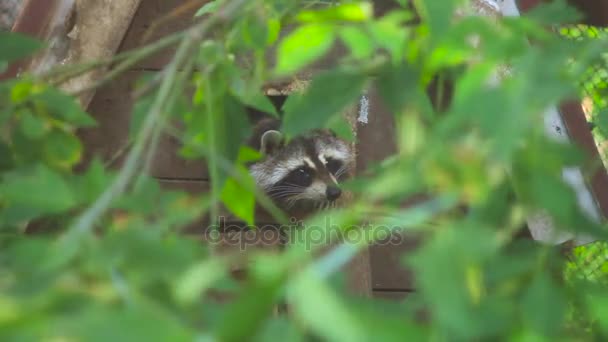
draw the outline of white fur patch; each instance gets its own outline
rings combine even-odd
[[[317,149],[322,152],[319,158],[324,164],[328,158],[339,160],[343,162],[343,163],[347,163],[351,161],[352,157],[352,153],[348,147],[344,143],[340,142],[339,144],[334,144],[330,145],[324,144],[318,144]]]
[[[314,164],[310,158],[306,157],[304,158],[303,159],[304,163],[306,163],[308,167],[312,168],[312,169],[316,170],[316,168]]]
[[[303,191],[300,196],[304,199],[317,200],[317,201],[326,199],[326,195],[327,185],[323,182],[319,180],[315,180],[312,184]]]

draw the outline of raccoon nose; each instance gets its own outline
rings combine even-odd
[[[339,198],[342,192],[340,188],[333,186],[328,186],[326,190],[326,196],[328,200],[333,201]]]

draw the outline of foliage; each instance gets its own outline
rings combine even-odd
[[[61,79],[106,63],[67,67],[42,76],[26,75],[0,83],[0,339],[5,340],[270,340],[281,339],[364,340],[603,339],[608,335],[608,296],[602,283],[563,280],[564,262],[554,248],[515,238],[527,215],[541,210],[551,215],[559,229],[606,237],[606,230],[579,211],[573,191],[561,180],[561,168],[583,163],[574,147],[550,140],[544,133],[542,112],[547,107],[578,92],[577,81],[606,47],[606,39],[565,40],[545,27],[573,17],[560,1],[536,10],[530,16],[493,21],[478,17],[452,19],[460,1],[413,1],[419,21],[409,6],[397,7],[381,18],[373,17],[370,3],[344,1],[339,4],[324,2],[224,0],[202,8],[191,27],[136,53],[116,57],[115,71],[176,42],[176,56],[157,79],[144,82],[149,91],[141,91],[131,129],[132,144],[120,170],[110,170],[97,159],[87,164],[83,172],[73,172],[84,152],[75,130],[95,123],[73,98],[54,88]],[[327,254],[311,253],[308,242],[288,244],[281,254],[249,253],[247,278],[237,283],[230,274],[231,266],[240,259],[238,254],[219,254],[180,230],[206,213],[216,218],[221,203],[248,223],[255,219],[253,199],[284,223],[288,220],[254,185],[244,166],[256,155],[240,144],[250,131],[245,106],[271,111],[272,105],[260,92],[264,84],[297,77],[339,41],[347,50],[327,71],[317,72],[306,92],[292,95],[282,111],[284,129],[292,135],[313,127],[329,127],[342,119],[340,112],[357,101],[363,91],[374,86],[394,114],[398,152],[352,182],[353,204],[311,218],[303,224],[316,228],[349,227],[364,221],[422,235],[421,246],[402,260],[415,271],[417,294],[397,303],[357,298],[346,292],[341,269],[368,241],[331,248]],[[183,143],[182,156],[207,159],[212,188],[208,194],[195,196],[162,189],[156,180],[145,175],[161,133],[172,134]],[[0,66],[31,51],[32,42],[14,34],[0,37],[14,49],[0,51]],[[432,104],[425,90],[434,79],[454,85],[451,101],[440,108]],[[422,191],[428,200],[403,210],[403,201]],[[44,234],[24,235],[24,224],[45,225]],[[288,303],[288,315],[273,315],[275,304]],[[501,82],[490,82],[507,65],[510,71]],[[217,290],[234,298],[228,302],[213,299]],[[278,55],[276,64],[266,62],[269,51]],[[195,88],[192,97],[186,96],[185,87]],[[174,122],[184,123],[182,131],[172,126]]]

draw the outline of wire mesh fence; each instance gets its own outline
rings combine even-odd
[[[581,76],[581,96],[583,100],[583,106],[601,157],[605,167],[608,166],[608,52],[599,56],[596,64]],[[608,285],[608,241],[597,241],[596,242],[574,248],[570,253],[565,276],[570,279],[583,279]],[[577,40],[604,38],[608,36],[608,29],[580,24],[561,28],[560,33],[567,38]]]

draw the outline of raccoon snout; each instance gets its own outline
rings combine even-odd
[[[326,196],[328,200],[333,201],[339,198],[340,197],[342,192],[340,188],[333,186],[328,186],[326,190]]]

